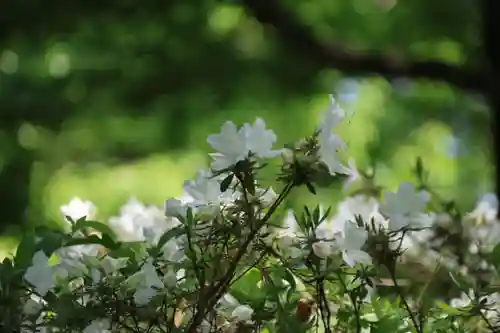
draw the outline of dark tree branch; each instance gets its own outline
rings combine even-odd
[[[298,54],[303,56],[306,60],[315,64],[321,68],[334,68],[350,75],[358,75],[377,74],[386,78],[391,79],[403,77],[415,79],[426,79],[443,81],[462,89],[478,92],[482,92],[486,89],[484,76],[482,71],[435,61],[408,61],[400,57],[380,54],[364,54],[351,52],[344,47],[329,43],[323,43],[317,40],[310,29],[304,25],[289,11],[284,8],[275,0],[243,0],[244,6],[259,22],[273,26],[282,40],[286,44]]]

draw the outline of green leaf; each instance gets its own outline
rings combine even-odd
[[[140,253],[144,246],[144,242],[122,242],[124,243],[119,243],[118,247],[110,251],[108,251],[108,255],[114,258],[126,258],[135,259],[137,253]]]
[[[120,247],[120,243],[115,242],[113,239],[106,234],[103,234],[102,237],[95,235],[91,235],[81,238],[72,238],[67,241],[64,245],[66,247],[78,245],[84,245],[95,244],[104,246],[105,248],[114,250]]]
[[[418,179],[422,179],[424,169],[423,165],[423,161],[421,157],[417,157],[415,171],[416,175]]]
[[[329,217],[332,207],[330,206],[329,206],[321,218],[319,222],[320,223],[324,221]]]
[[[315,195],[317,194],[316,190],[312,184],[310,182],[306,182],[305,184],[308,190],[311,194]]]
[[[185,222],[187,226],[193,226],[195,221],[192,207],[188,207],[187,210],[186,216],[186,220]]]
[[[451,315],[456,316],[464,315],[464,311],[461,310],[451,306],[448,304],[444,302],[437,300],[436,299],[435,303],[437,306],[447,314]]]
[[[269,275],[272,277],[276,276],[276,277],[285,281],[288,282],[289,286],[288,291],[286,295],[288,302],[290,299],[296,291],[297,287],[296,281],[293,274],[292,274],[290,270],[282,266],[277,266],[270,268],[266,269],[266,271],[269,271]]]
[[[222,193],[226,192],[230,185],[234,177],[234,174],[229,174],[220,184],[220,190]]]
[[[244,303],[248,303],[253,307],[260,304],[262,300],[266,298],[266,295],[260,287],[259,289],[259,283],[261,280],[261,275],[260,270],[254,267],[247,272],[240,278],[233,283],[231,287],[231,294],[239,301]]]
[[[45,233],[41,238],[41,239],[36,246],[37,247],[37,251],[39,250],[43,250],[48,257],[49,257],[57,250],[63,246],[64,239],[66,238],[66,235],[56,232],[51,232],[49,233]]]
[[[255,191],[255,182],[254,177],[252,173],[248,172],[249,173],[245,173],[242,179],[243,186],[246,190],[247,192],[253,196],[255,196],[256,192]]]
[[[99,232],[104,235],[106,235],[114,240],[116,240],[116,236],[114,232],[108,225],[101,222],[95,221],[88,221],[84,219],[80,219],[74,224],[73,228],[73,232],[76,232],[80,230],[93,229]]]
[[[320,221],[320,209],[319,205],[317,205],[313,212],[313,217],[312,215],[313,222],[315,226],[319,225]]]
[[[14,260],[15,266],[21,268],[26,268],[30,266],[32,262],[32,259],[36,251],[36,236],[34,231],[29,231],[24,233],[18,246]]]
[[[168,241],[185,233],[185,229],[181,227],[176,227],[165,232],[160,238],[157,245],[156,246],[153,250],[151,254],[153,256],[157,256],[160,254],[163,247]]]

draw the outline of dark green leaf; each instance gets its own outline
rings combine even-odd
[[[415,171],[416,175],[418,179],[422,179],[423,177],[423,170],[424,172],[423,162],[422,158],[419,156],[418,158],[417,156]]]
[[[233,180],[234,176],[234,174],[229,174],[220,184],[220,191],[224,193],[225,192],[226,192],[230,185]]]
[[[261,280],[261,274],[259,269],[254,267],[248,271],[240,278],[233,283],[231,287],[231,294],[241,302],[247,302],[251,305],[256,305],[261,303],[261,300],[266,299],[266,295],[263,291],[258,285]]]
[[[243,184],[242,184],[248,193],[254,196],[255,196],[255,181],[252,173],[248,172],[249,173],[245,173],[242,179]]]
[[[91,235],[81,238],[73,238],[68,240],[64,245],[66,247],[78,245],[84,245],[95,244],[104,246],[105,248],[114,250],[119,248],[120,244],[116,242],[107,235],[103,233],[102,237],[100,237],[96,235]]]
[[[181,227],[176,227],[165,232],[160,238],[157,244],[154,249],[152,255],[155,256],[159,255],[161,252],[161,250],[166,243],[173,238],[175,238],[185,233],[185,229]]]
[[[23,235],[17,249],[14,261],[15,266],[19,268],[26,268],[30,266],[32,262],[32,258],[36,251],[36,236],[34,231],[26,231]]]
[[[316,226],[319,225],[320,219],[320,209],[319,205],[317,205],[313,212],[313,216],[312,217],[313,221]]]
[[[310,182],[306,182],[306,184],[305,184],[310,193],[312,193],[314,195],[318,194],[317,193],[314,187]]]
[[[64,234],[56,232],[46,232],[41,238],[41,239],[36,246],[37,248],[37,252],[38,250],[42,250],[44,251],[46,255],[50,257],[57,249],[61,248],[66,237]]]
[[[329,206],[321,218],[319,222],[321,223],[322,222],[328,218],[330,214],[331,210],[331,206]]]
[[[89,229],[93,229],[99,232],[104,235],[105,234],[114,240],[116,239],[116,236],[113,230],[107,225],[101,222],[95,221],[87,221],[84,219],[80,219],[74,224],[73,228],[73,232],[77,232],[77,231]]]

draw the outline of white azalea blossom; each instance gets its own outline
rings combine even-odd
[[[343,185],[343,189],[346,190],[350,188],[354,183],[360,179],[361,179],[361,175],[360,175],[355,163],[355,160],[351,157],[348,161],[348,165],[344,170],[344,171],[348,176]]]
[[[250,321],[252,317],[254,311],[250,306],[246,305],[238,305],[232,312],[231,317],[236,319],[240,321]]]
[[[298,258],[305,252],[297,246],[300,246],[297,241],[298,234],[290,230],[284,229],[285,230],[280,230],[275,234],[274,238],[277,242],[279,248],[285,256],[292,258]]]
[[[123,268],[127,265],[129,258],[115,258],[108,256],[104,256],[106,257],[102,258],[100,264],[106,274],[110,275]]]
[[[166,201],[165,206],[165,213],[167,217],[168,217],[179,218],[177,217],[185,218],[189,207],[186,202],[178,199],[172,198],[170,198]]]
[[[168,229],[172,227],[171,221],[167,221],[163,211],[157,207],[153,206],[146,206],[135,198],[132,198],[121,208],[119,216],[111,217],[109,220],[109,225],[116,234],[119,240],[130,242],[146,240],[153,243]]]
[[[272,130],[266,129],[266,124],[262,118],[257,118],[252,126],[246,122],[240,130],[245,142],[245,147],[248,153],[250,152],[260,158],[272,158],[277,156],[281,154],[281,150],[272,150],[273,146],[277,139],[276,135]]]
[[[340,226],[343,226],[344,222],[347,221],[355,222],[358,216],[364,223],[370,227],[371,221],[373,220],[376,226],[380,226],[387,227],[387,222],[379,212],[379,203],[375,198],[362,195],[355,195],[357,196],[347,198],[343,201],[339,203],[336,216],[333,219],[333,223]]]
[[[42,250],[40,250],[33,255],[32,265],[27,270],[23,278],[32,285],[37,293],[42,297],[46,295],[48,291],[52,290],[55,286],[54,269],[53,267],[49,266],[48,258]]]
[[[254,310],[249,306],[240,304],[237,299],[230,294],[225,294],[219,301],[217,305],[218,309],[223,313],[231,320],[244,321],[250,321],[254,312]]]
[[[160,277],[156,271],[154,264],[153,266],[153,261],[150,257],[143,265],[140,270],[131,276],[127,279],[126,284],[131,288],[135,289],[134,298],[135,302],[139,305],[144,305],[148,303],[152,297],[158,294],[159,290],[164,289],[165,283]]]
[[[325,241],[321,240],[312,244],[312,249],[315,255],[319,257],[320,258],[325,259],[330,256],[334,253],[334,245],[332,241]]]
[[[318,140],[319,144],[319,149],[318,153],[321,161],[328,167],[330,174],[334,175],[338,173],[349,174],[349,170],[338,161],[338,152],[346,149],[347,147],[343,140],[332,132],[333,128],[343,120],[345,116],[344,112],[337,104],[332,95],[328,109],[323,112],[323,117],[320,123],[319,128]]]
[[[184,191],[192,198],[192,201],[188,202],[187,205],[192,208],[194,212],[209,219],[218,214],[220,210],[221,203],[228,201],[230,192],[222,193],[220,189],[220,182],[218,178],[214,178],[209,170],[199,170],[195,179],[186,181],[183,186]]]
[[[371,265],[372,260],[369,254],[361,250],[366,241],[368,237],[368,233],[363,227],[358,227],[354,222],[346,221],[344,225],[344,229],[341,237],[337,237],[336,241],[342,253],[343,259],[346,264],[352,267],[359,263],[365,265]]]
[[[423,211],[428,199],[428,194],[424,192],[417,192],[411,183],[404,182],[400,184],[396,193],[392,192],[386,192],[384,195],[384,202],[381,206],[381,212],[389,218],[389,229],[395,231],[405,228],[421,228],[428,227],[432,222],[432,218],[428,215],[423,213]]]
[[[276,136],[272,130],[268,130],[263,119],[257,118],[252,126],[246,122],[239,130],[233,122],[225,122],[221,128],[221,132],[217,134],[208,135],[207,142],[216,152],[209,155],[213,158],[212,168],[216,170],[221,170],[229,167],[245,159],[251,153],[260,158],[270,158],[279,155],[281,151],[271,149],[276,140]]]
[[[163,253],[163,257],[166,261],[177,262],[181,261],[185,256],[183,251],[181,247],[175,239],[170,239],[170,240],[166,242],[162,249]]]
[[[480,297],[476,302],[482,303],[485,308],[482,311],[486,318],[493,321],[493,322],[498,321],[499,317],[500,303],[500,293],[493,293]],[[469,289],[467,293],[463,292],[459,298],[455,298],[451,300],[450,305],[454,307],[461,308],[467,307],[472,304],[472,300],[474,300],[474,293],[473,289]]]
[[[497,218],[498,207],[499,205],[498,199],[494,193],[487,193],[479,200],[475,208],[469,215],[469,217],[477,219],[483,219],[488,224],[495,222]]]
[[[69,203],[60,207],[61,214],[66,218],[66,215],[75,221],[83,217],[87,217],[87,220],[93,218],[95,213],[95,207],[93,203],[89,201],[84,201],[78,197],[74,197]]]
[[[43,299],[38,296],[34,294],[31,294],[29,299],[26,302],[23,307],[23,313],[27,314],[28,315],[36,315],[40,313],[40,312],[47,303]]]
[[[222,125],[220,133],[207,136],[207,143],[217,152],[210,155],[213,158],[212,169],[219,170],[227,168],[246,158],[248,153],[245,140],[241,132],[233,122],[227,121]]]
[[[151,287],[147,286],[140,286],[136,291],[133,296],[135,304],[139,305],[140,306],[148,304],[153,297],[157,295],[157,290]]]
[[[259,200],[259,201],[264,207],[268,207],[272,205],[276,199],[277,198],[277,194],[275,192],[272,187],[270,187],[266,189],[262,188],[257,188],[256,191],[256,196]]]

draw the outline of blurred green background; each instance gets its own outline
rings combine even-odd
[[[352,115],[340,130],[360,168],[368,167],[372,161],[376,161],[380,184],[393,188],[399,181],[411,179],[411,168],[417,156],[423,156],[425,164],[431,169],[431,183],[444,196],[457,198],[469,210],[479,194],[491,189],[492,169],[490,161],[487,107],[480,96],[470,95],[442,83],[398,79],[389,82],[381,78],[351,78],[331,69],[321,70],[283,44],[270,27],[263,27],[236,1],[180,1],[84,0],[62,1],[2,0],[0,15],[0,184],[2,246],[8,247],[26,227],[38,224],[61,222],[59,207],[74,196],[93,201],[98,207],[98,216],[103,219],[116,213],[121,205],[132,195],[147,203],[163,204],[166,198],[180,194],[182,183],[208,162],[206,134],[218,132],[223,121],[232,120],[239,124],[262,116],[278,136],[280,144],[296,140],[312,131],[332,92]],[[479,46],[478,1],[466,0],[340,0],[289,0],[282,3],[313,28],[318,39],[343,43],[353,49],[401,54],[414,59],[434,59],[457,64],[476,63]],[[322,191],[318,200],[333,203],[343,195],[338,188]],[[288,204],[302,202],[300,192]]]

